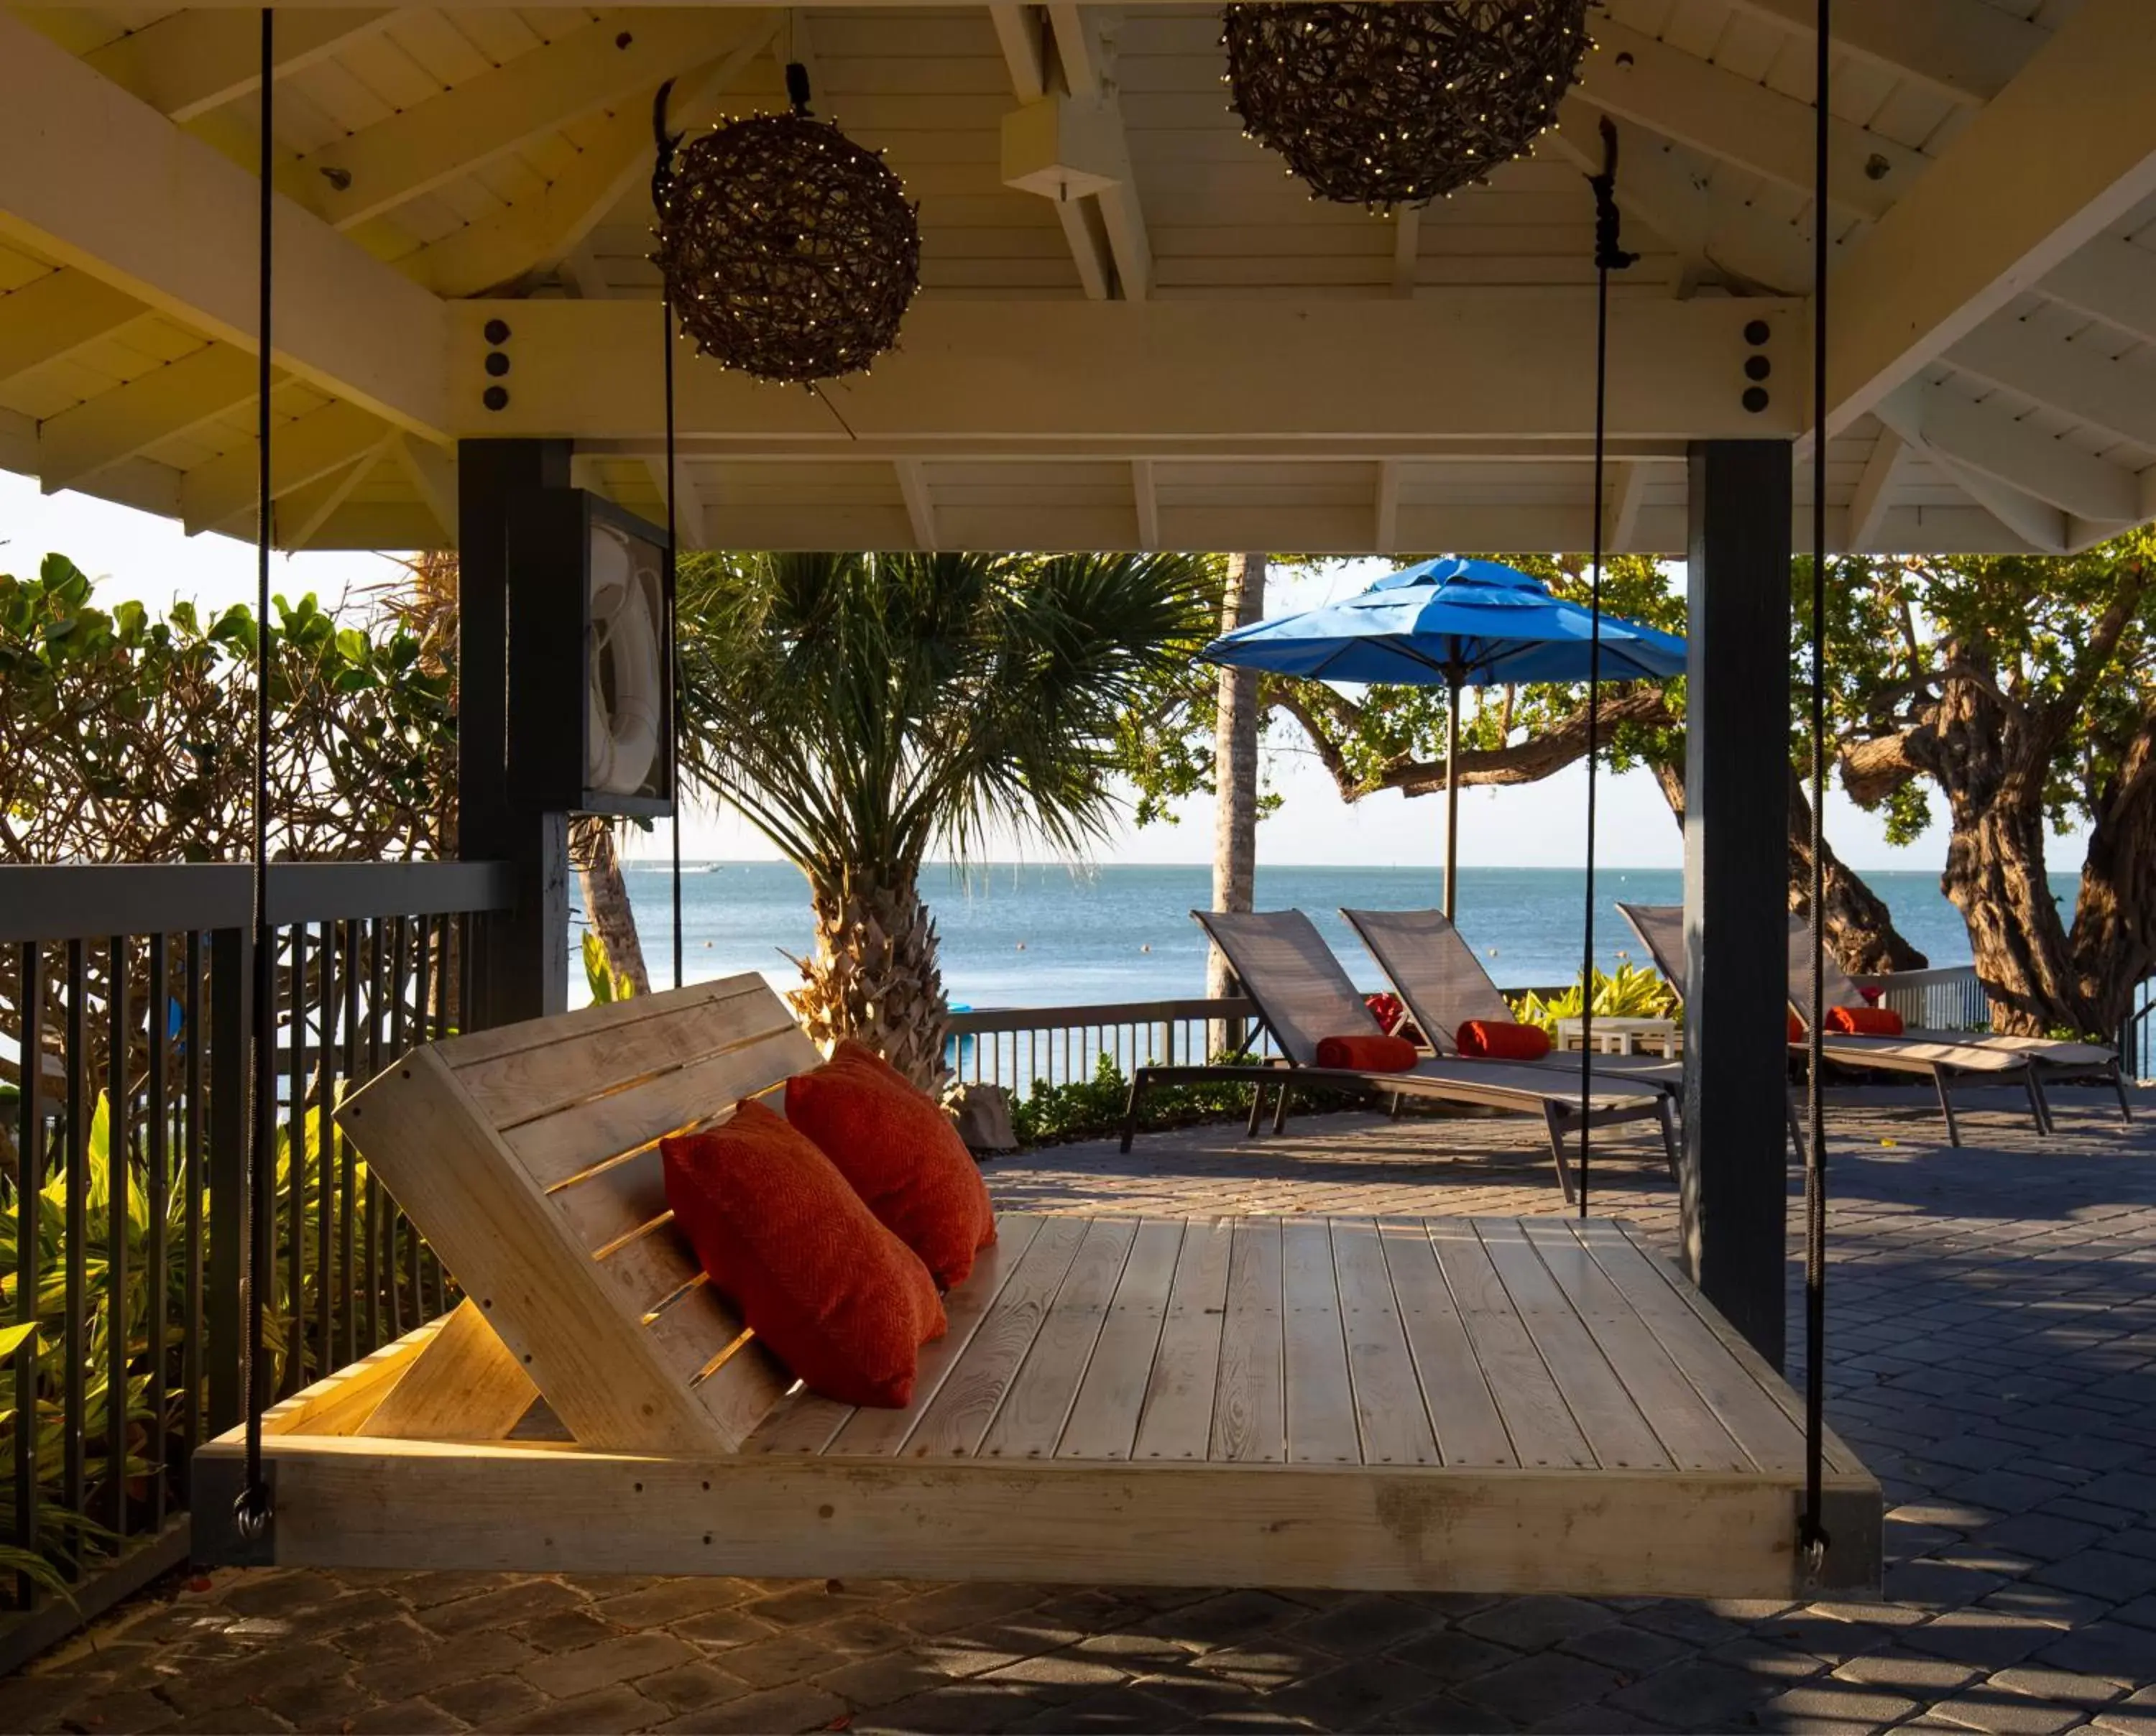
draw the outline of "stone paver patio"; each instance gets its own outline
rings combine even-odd
[[[0,1687],[0,1728],[42,1731],[803,1730],[1859,1730],[1907,1725],[2043,1736],[2088,1724],[2118,1736],[2156,1736],[2156,1118],[2124,1130],[2094,1094],[2060,1091],[2060,1134],[2039,1141],[2020,1116],[1973,1112],[1955,1152],[1922,1106],[1835,1109],[1830,1416],[1888,1488],[1887,1602],[1852,1605],[896,1584],[560,1578],[481,1574],[223,1572],[162,1587]],[[1307,1119],[1255,1145],[1220,1127],[1150,1137],[1126,1159],[1108,1145],[1074,1146],[996,1164],[991,1177],[1003,1204],[1060,1210],[1542,1214],[1561,1206],[1523,1121],[1387,1121],[1358,1116]],[[1669,1180],[1639,1141],[1609,1139],[1596,1203],[1671,1245],[1676,1206]]]

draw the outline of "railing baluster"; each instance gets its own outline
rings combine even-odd
[[[356,1155],[349,1141],[340,1137],[336,1206],[338,1221],[341,1365],[347,1365],[357,1359],[357,1302],[356,1292]],[[357,1078],[359,1068],[359,924],[349,920],[340,924],[342,959],[341,971],[344,1014],[343,1073],[347,1082]]]
[[[319,1097],[316,1104],[315,1172],[316,1206],[316,1348],[319,1368],[326,1374],[338,1365],[336,1344],[335,1256],[336,1131],[333,1119],[337,1100],[338,955],[336,924],[326,920],[322,924],[317,962],[321,1027],[319,1041]]]
[[[382,1206],[380,1187],[370,1167],[364,1186],[366,1317],[365,1346],[369,1354],[382,1344],[381,1246],[382,1233]],[[385,986],[382,922],[377,916],[365,924],[370,942],[367,952],[367,1076],[371,1081],[382,1068],[382,1011]]]
[[[288,929],[289,986],[287,993],[288,1095],[285,1119],[286,1175],[283,1210],[287,1221],[285,1344],[280,1396],[289,1396],[305,1384],[305,1220],[306,1095],[307,928],[297,921]]]
[[[401,914],[389,921],[389,1034],[388,1058],[393,1064],[405,1053],[405,1010],[407,920]],[[403,1237],[403,1213],[385,1201],[386,1221],[387,1307],[390,1339],[403,1336],[404,1308],[399,1250]]]
[[[183,1338],[181,1362],[183,1394],[180,1492],[182,1503],[191,1503],[192,1456],[202,1441],[204,1410],[204,1338],[203,1288],[205,1245],[203,1203],[206,1083],[203,976],[205,966],[201,931],[190,929],[186,944],[187,990],[183,1027],[186,1055],[185,1113],[182,1152],[184,1247]]]
[[[169,1207],[169,1136],[172,1124],[168,1074],[171,999],[167,978],[172,937],[162,933],[150,935],[146,1026],[148,1054],[147,1143],[146,1185],[147,1230],[144,1280],[147,1287],[146,1365],[151,1466],[146,1529],[153,1536],[162,1530],[166,1513],[168,1482],[167,1360],[169,1267],[166,1227]]]
[[[129,1249],[131,1238],[131,1088],[128,1064],[131,1038],[129,981],[131,950],[126,937],[115,936],[107,949],[108,1047],[106,1073],[107,1134],[105,1160],[107,1205],[105,1299],[106,1346],[105,1440],[106,1523],[118,1542],[123,1542],[128,1532],[127,1464],[129,1368]]]
[[[21,1011],[17,1196],[16,1324],[36,1323],[42,1286],[40,1215],[45,1147],[43,1106],[44,971],[39,944],[32,940],[21,945],[18,991]],[[33,1335],[17,1350],[13,1360],[13,1390],[18,1420],[13,1433],[14,1543],[26,1550],[36,1549],[38,1534],[38,1429],[20,1421],[37,1415],[38,1346]],[[34,1601],[35,1585],[26,1575],[16,1577],[17,1605],[28,1610]]]
[[[85,1329],[88,1167],[90,1119],[87,1093],[87,979],[85,942],[79,939],[67,943],[65,1055],[67,1088],[64,1319],[63,1335],[63,1470],[61,1503],[71,1514],[83,1511],[85,1490]],[[77,1534],[68,1552],[70,1573],[79,1577],[83,1567],[83,1539]]]

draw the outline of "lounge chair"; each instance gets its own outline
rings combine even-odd
[[[2132,1117],[2119,1053],[2109,1047],[2078,1042],[1998,1033],[1905,1027],[1902,1036],[1905,1040],[1943,1042],[2025,1057],[2035,1063],[2033,1075],[2038,1101],[2047,1125],[2050,1121],[2050,1103],[2043,1088],[2049,1083],[2080,1079],[2108,1083],[2117,1094],[2123,1120],[2131,1123]],[[1822,984],[1827,1007],[1864,1006],[1862,992],[1830,953],[1823,960]],[[1790,967],[1793,1001],[1802,996],[1810,960],[1809,928],[1800,919],[1791,918]]]
[[[1441,1057],[1458,1054],[1453,1034],[1468,1020],[1515,1021],[1512,1008],[1450,920],[1440,910],[1359,910],[1343,908],[1341,911],[1392,985],[1435,1052]],[[1682,1061],[1645,1056],[1598,1055],[1592,1068],[1595,1074],[1681,1094],[1683,1078]],[[1577,1080],[1581,1069],[1578,1057],[1558,1052],[1527,1064]]]
[[[1299,911],[1237,914],[1192,912],[1228,959],[1260,1020],[1281,1051],[1279,1060],[1140,1067],[1134,1071],[1121,1148],[1131,1149],[1142,1095],[1156,1083],[1247,1083],[1255,1087],[1249,1130],[1256,1133],[1267,1089],[1276,1090],[1276,1131],[1284,1125],[1291,1093],[1296,1089],[1366,1093],[1398,1099],[1414,1097],[1542,1114],[1561,1189],[1568,1201],[1577,1197],[1566,1147],[1583,1124],[1581,1091],[1544,1068],[1517,1063],[1438,1057],[1399,1073],[1322,1068],[1316,1063],[1318,1044],[1327,1037],[1383,1033],[1378,1022],[1306,915]],[[1592,1127],[1645,1119],[1657,1122],[1672,1173],[1679,1160],[1669,1094],[1649,1086],[1599,1076],[1587,1102],[1584,1124]]]
[[[1955,1087],[2020,1085],[2025,1093],[2039,1133],[2050,1131],[2034,1065],[2024,1054],[1924,1038],[1854,1036],[1828,1032],[1821,1046],[1825,1058],[1837,1066],[1861,1070],[1915,1075],[1928,1078],[1934,1087],[1952,1146],[1960,1145],[1953,1092]],[[1687,970],[1683,911],[1681,906],[1642,906],[1620,903],[1616,907],[1649,950],[1665,977],[1676,985],[1685,981]],[[1797,964],[1795,930],[1791,940],[1792,967]],[[1801,1017],[1792,981],[1790,1006]],[[1792,1053],[1805,1053],[1805,1044],[1791,1044]]]
[[[402,1056],[339,1109],[338,1124],[460,1284],[459,1309],[273,1407],[262,1421],[270,1525],[242,1535],[232,1515],[247,1470],[244,1431],[234,1428],[196,1456],[195,1549],[232,1564],[568,1573],[670,1574],[1743,1598],[1878,1595],[1881,1488],[1830,1430],[1825,1435],[1827,1559],[1815,1574],[1797,1548],[1805,1447],[1800,1400],[1687,1283],[1615,1220],[1004,1214],[970,1277],[947,1295],[947,1334],[924,1346],[909,1407],[857,1410],[791,1384],[697,1262],[665,1208],[657,1140],[817,1064],[817,1052],[760,978],[747,976],[451,1038]]]

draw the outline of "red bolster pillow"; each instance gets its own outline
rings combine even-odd
[[[1413,1070],[1420,1056],[1416,1045],[1404,1037],[1374,1033],[1323,1037],[1317,1043],[1316,1062],[1319,1068],[1374,1073],[1404,1072]]]
[[[719,1129],[661,1140],[666,1202],[712,1283],[740,1306],[746,1324],[812,1390],[847,1404],[904,1407],[912,1399],[920,1344],[942,1335],[947,1323],[932,1280],[920,1260],[873,1216],[848,1182],[808,1139],[762,1104],[747,1099]]]
[[[1491,1020],[1471,1019],[1460,1024],[1454,1037],[1459,1053],[1463,1057],[1526,1061],[1539,1060],[1551,1052],[1552,1042],[1548,1032],[1540,1027]]]
[[[1786,1039],[1789,1046],[1794,1047],[1804,1045],[1807,1039],[1806,1024],[1798,1013],[1792,1010],[1787,1015]]]
[[[1825,1018],[1827,1031],[1852,1035],[1894,1037],[1904,1034],[1904,1022],[1900,1014],[1891,1008],[1873,1006],[1836,1006],[1827,1009]]]
[[[947,1288],[963,1282],[971,1272],[977,1250],[995,1240],[993,1211],[978,1167],[944,1110],[867,1047],[850,1040],[839,1043],[825,1066],[788,1080],[785,1096],[786,1119],[819,1147],[880,1221],[919,1256],[939,1284]]]

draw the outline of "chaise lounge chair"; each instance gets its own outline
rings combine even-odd
[[[2050,1129],[2033,1063],[2024,1054],[1926,1038],[1855,1036],[1829,1032],[1823,1039],[1822,1052],[1829,1063],[1852,1069],[1915,1075],[1930,1079],[1934,1087],[1952,1146],[1959,1146],[1958,1124],[1953,1098],[1953,1088],[2020,1086],[2026,1092],[2031,1114],[2040,1133]],[[1681,906],[1643,906],[1620,903],[1616,907],[1649,950],[1665,977],[1674,984],[1685,982],[1687,970],[1683,911]],[[1810,952],[1797,953],[1797,929],[1792,929],[1790,1009],[1797,1013],[1794,984]],[[1792,1053],[1805,1052],[1805,1044],[1791,1044]]]
[[[1454,1033],[1470,1019],[1511,1022],[1516,1018],[1509,1003],[1454,926],[1440,910],[1360,910],[1343,908],[1341,911],[1392,985],[1434,1050],[1440,1056],[1457,1055]],[[1597,1055],[1592,1069],[1596,1074],[1680,1094],[1683,1085],[1682,1061],[1645,1056]],[[1581,1069],[1578,1057],[1555,1052],[1536,1063],[1521,1063],[1577,1080]]]
[[[2117,1095],[2123,1120],[2130,1124],[2132,1119],[2119,1052],[2109,1047],[2079,1042],[1997,1033],[1904,1027],[1903,1040],[1940,1042],[2026,1057],[2035,1063],[2032,1076],[2039,1106],[2048,1128],[2051,1120],[2050,1103],[2043,1088],[2048,1083],[2071,1080],[2092,1080],[2110,1084]],[[1865,1004],[1861,992],[1830,954],[1823,960],[1822,981],[1825,1006],[1856,1007]],[[1794,1001],[1801,995],[1810,957],[1807,925],[1794,917],[1791,918],[1790,974]]]
[[[1580,1088],[1538,1066],[1438,1056],[1399,1073],[1321,1068],[1316,1063],[1318,1045],[1326,1037],[1383,1034],[1378,1022],[1306,915],[1293,910],[1269,913],[1191,913],[1226,956],[1281,1053],[1279,1061],[1140,1067],[1134,1073],[1121,1147],[1130,1150],[1142,1096],[1155,1083],[1245,1082],[1255,1087],[1249,1130],[1256,1133],[1267,1089],[1277,1090],[1275,1130],[1284,1125],[1291,1092],[1296,1089],[1358,1092],[1394,1098],[1416,1097],[1542,1115],[1560,1185],[1568,1201],[1577,1198],[1566,1144],[1582,1125]],[[1584,1119],[1589,1127],[1642,1120],[1656,1121],[1672,1173],[1679,1162],[1670,1096],[1650,1085],[1598,1076]]]

